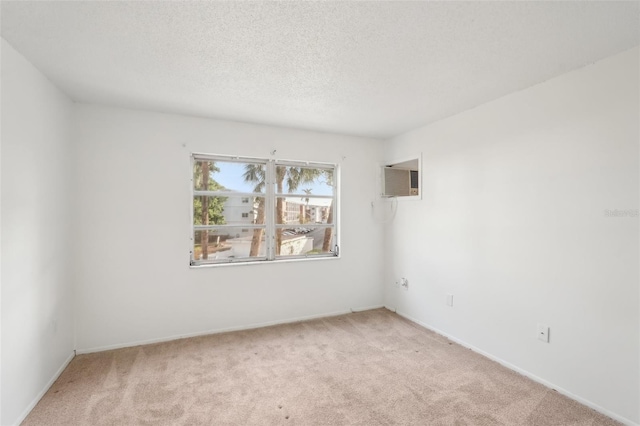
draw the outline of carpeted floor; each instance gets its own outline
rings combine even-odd
[[[614,425],[618,423],[602,415],[386,310],[380,309],[341,316],[245,331],[220,334],[77,356],[25,420],[23,425],[498,425]]]

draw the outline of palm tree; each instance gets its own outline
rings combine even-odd
[[[311,183],[324,172],[318,169],[280,165],[276,167],[276,194],[283,194],[285,182],[289,193],[293,192],[302,184]],[[255,184],[254,192],[260,192],[264,189],[265,183],[265,165],[259,164],[246,164],[243,176],[244,180]],[[254,230],[250,252],[250,256],[256,256],[259,251],[264,232],[264,228]],[[276,224],[284,224],[284,197],[276,197]],[[256,224],[264,224],[265,217],[264,206],[264,197],[260,197],[257,201],[258,202]],[[282,228],[276,228],[276,255],[280,254],[282,239]]]
[[[250,164],[245,164],[245,171],[243,175],[245,182],[254,183],[253,192],[258,193],[263,192],[265,185],[265,178],[266,174],[265,169],[265,165],[261,164]],[[250,248],[250,252],[249,256],[254,257],[258,255],[264,232],[264,228],[258,228],[253,231],[252,241]],[[265,197],[255,197],[254,202],[254,206],[256,206],[256,216],[254,224],[264,224],[265,220]]]
[[[314,182],[316,178],[322,174],[322,170],[317,169],[289,166],[276,166],[276,192],[282,195],[284,188],[284,183],[286,182],[289,194],[294,192],[300,184],[305,184]],[[284,201],[283,197],[277,197],[276,202],[276,224],[284,224]],[[276,228],[276,255],[279,255],[281,251],[283,228]]]
[[[305,202],[307,210],[308,208],[309,202],[310,200],[309,195],[311,195],[312,189],[308,188],[309,189],[303,189],[303,191],[307,196],[300,199]],[[306,210],[301,204],[300,209],[300,224],[304,224],[306,221]]]
[[[225,197],[213,197],[212,201],[209,196],[202,196],[200,197],[194,197],[194,224],[207,225],[211,223],[216,224],[224,224],[225,220],[223,213],[223,205],[226,199]],[[211,175],[221,170],[211,161],[196,161],[194,164],[194,173],[193,177],[194,183],[194,189],[209,191],[224,189],[224,187],[210,177]],[[208,250],[209,230],[202,230],[200,234],[200,243],[202,259],[208,259]]]
[[[322,252],[325,253],[329,252],[331,248],[332,233],[333,229],[332,227],[326,227],[324,235]],[[327,185],[333,186],[333,170],[324,170],[323,173],[325,177]],[[327,224],[333,224],[333,199],[329,206],[329,211],[327,220]]]

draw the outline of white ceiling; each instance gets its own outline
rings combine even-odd
[[[1,1],[1,35],[75,101],[287,126],[375,137],[390,137],[541,82],[640,44],[640,2],[519,2],[138,2],[67,2]]]

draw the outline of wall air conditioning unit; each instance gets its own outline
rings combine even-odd
[[[382,195],[384,197],[419,196],[419,178],[418,161],[415,159],[415,167],[409,167],[414,166],[413,161],[389,165],[382,168],[383,177],[382,182],[383,186]]]

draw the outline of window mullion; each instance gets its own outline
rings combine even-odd
[[[275,248],[275,191],[275,163],[272,159],[267,162],[266,173],[266,183],[265,187],[266,197],[265,203],[266,215],[265,213],[266,231],[265,242],[267,249],[267,260],[274,260],[276,251]]]

